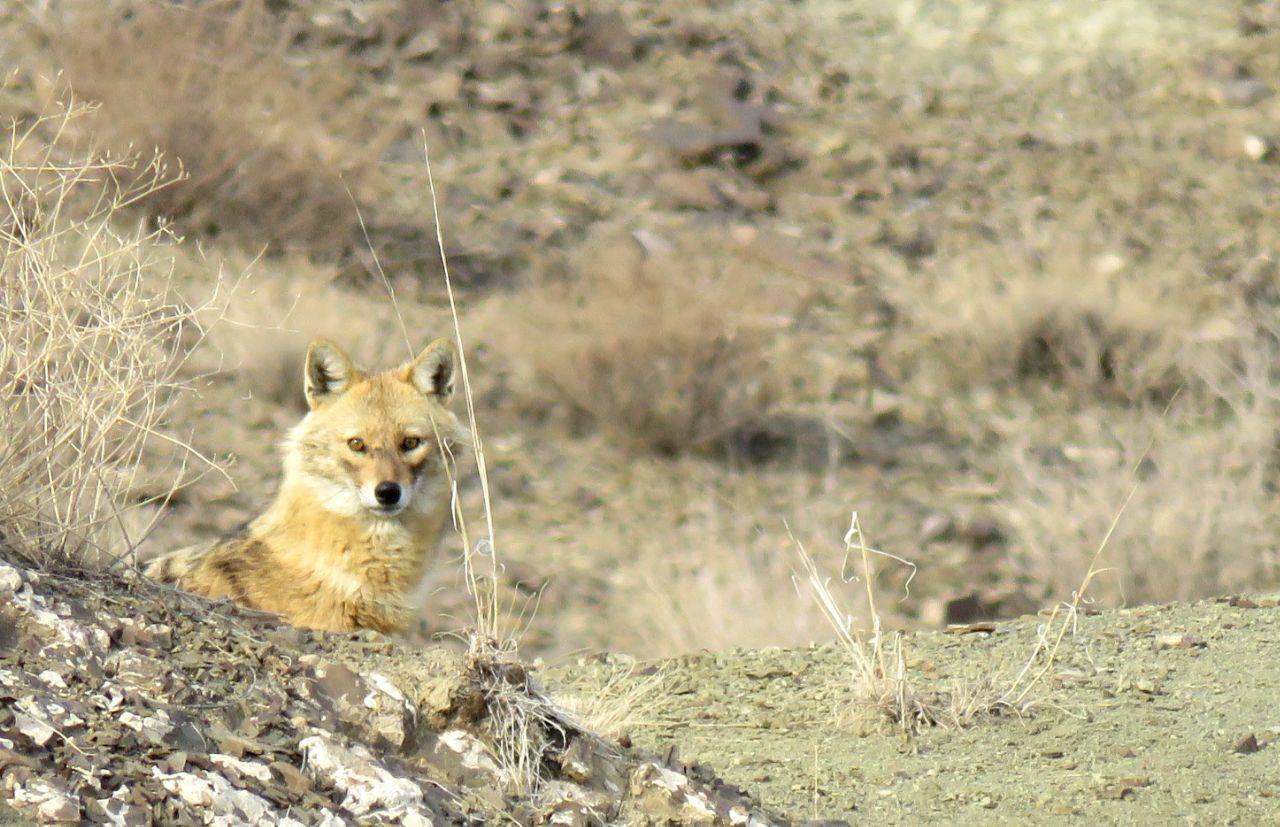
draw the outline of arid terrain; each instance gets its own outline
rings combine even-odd
[[[263,508],[279,478],[278,441],[303,412],[302,357],[311,336],[329,336],[371,367],[395,365],[435,336],[460,334],[487,468],[493,536],[475,467],[459,483],[471,560],[494,577],[502,622],[532,670],[590,712],[593,727],[667,759],[700,762],[787,818],[974,819],[1255,820],[1278,790],[1265,695],[1276,611],[1210,601],[1280,588],[1280,303],[1276,250],[1280,243],[1280,3],[1129,0],[1107,3],[618,0],[610,3],[287,0],[0,1],[0,212],[0,543],[6,563],[53,578],[106,566],[126,602],[135,561],[230,532]],[[451,532],[417,600],[422,612],[407,649],[465,657],[478,603],[467,587],[462,532]],[[885,688],[953,709],[952,677],[1015,676],[1028,664],[1035,683],[971,684],[974,714],[897,722]],[[843,542],[855,512],[872,551]],[[867,679],[850,652],[889,665]],[[1231,752],[1250,733],[1260,751]]]

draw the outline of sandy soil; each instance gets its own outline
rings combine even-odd
[[[1276,717],[1275,694],[1280,681],[1280,609],[1275,598],[1256,598],[1120,610],[1083,618],[1074,636],[1066,640],[1047,679],[1033,695],[1039,702],[1023,716],[980,719],[964,730],[929,728],[909,737],[871,715],[850,695],[848,662],[832,647],[693,655],[655,665],[665,675],[663,692],[651,696],[647,722],[634,728],[637,742],[661,750],[675,748],[683,761],[705,763],[756,794],[771,808],[793,817],[878,823],[1099,823],[1269,823],[1280,810],[1280,720]],[[908,666],[922,689],[973,684],[984,675],[1010,676],[1023,666],[1036,641],[1038,619],[1026,618],[996,626],[992,632],[919,632],[906,639]],[[615,662],[577,668],[576,679],[628,668],[636,682],[646,670]]]

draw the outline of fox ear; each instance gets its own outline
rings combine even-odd
[[[308,405],[313,410],[346,391],[356,378],[356,371],[351,361],[337,346],[325,339],[316,339],[310,345],[307,351],[304,384],[305,394]]]
[[[421,393],[437,396],[442,403],[446,403],[451,399],[454,389],[455,367],[455,353],[453,345],[448,339],[438,338],[429,344],[408,366],[408,379]]]

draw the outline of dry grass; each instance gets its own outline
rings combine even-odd
[[[1077,397],[1126,402],[1165,400],[1227,353],[1239,352],[1238,327],[1223,291],[1190,273],[1186,262],[1133,261],[1118,244],[1108,248],[1086,242],[1088,229],[1072,232],[1060,228],[1036,232],[1026,228],[1021,237],[1003,238],[997,243],[947,253],[930,280],[903,279],[890,283],[895,299],[908,315],[909,327],[901,334],[908,353],[949,388],[1039,382],[1058,387]]]
[[[836,636],[836,645],[849,661],[854,716],[869,710],[909,734],[929,725],[961,729],[982,718],[997,715],[1021,715],[1046,702],[1046,678],[1056,662],[1061,645],[1072,630],[1087,589],[1099,572],[1098,561],[1120,517],[1118,513],[1094,554],[1084,578],[1068,603],[1056,608],[1040,628],[1036,644],[1017,672],[1010,674],[1004,668],[977,678],[957,678],[940,687],[928,686],[908,668],[903,635],[884,632],[876,602],[873,557],[884,557],[913,569],[915,565],[867,546],[856,511],[844,539],[846,556],[842,579],[863,583],[866,597],[866,615],[863,621],[848,612],[804,545],[795,543],[801,569],[795,578],[798,589],[805,589],[820,608]],[[848,574],[850,564],[856,570]]]
[[[526,404],[540,410],[567,413],[571,427],[599,429],[625,445],[669,454],[723,451],[766,419],[786,392],[793,353],[778,345],[798,303],[765,274],[731,267],[711,257],[675,253],[617,266],[612,261],[587,266],[581,278],[570,284],[546,286],[518,299],[519,311],[488,332],[491,345],[508,359],[520,377],[520,390]]]
[[[164,433],[184,360],[200,336],[195,309],[174,296],[166,273],[166,232],[129,229],[120,214],[128,205],[157,191],[164,183],[157,164],[128,166],[77,153],[65,141],[68,124],[85,113],[73,108],[10,133],[0,156],[0,353],[0,522],[6,546],[35,564],[117,557],[142,538],[130,532],[126,512],[144,503],[124,501],[138,476],[144,451],[158,443],[164,448],[151,458],[168,457],[173,488],[181,484],[193,453]]]
[[[842,580],[859,580],[865,587],[868,628],[847,611],[834,592],[830,577],[826,576],[802,543],[794,543],[801,569],[795,578],[798,590],[806,589],[836,635],[836,644],[850,660],[852,685],[858,706],[874,709],[906,731],[938,723],[940,710],[937,700],[923,695],[907,670],[900,635],[885,636],[875,602],[875,592],[871,558],[876,553],[866,545],[856,511],[845,536],[846,568],[850,557],[856,552],[860,573],[847,575],[842,568]]]
[[[1038,597],[1064,593],[1087,556],[1080,552],[1108,526],[1116,503],[1127,494],[1136,465],[1142,482],[1129,507],[1129,517],[1115,532],[1108,573],[1095,585],[1094,596],[1108,606],[1198,598],[1267,583],[1280,563],[1273,538],[1277,529],[1272,483],[1277,399],[1270,396],[1236,397],[1237,409],[1211,418],[1180,399],[1166,417],[1149,410],[1112,415],[1111,423],[1081,416],[1075,424],[1076,438],[1060,448],[1043,442],[1034,432],[1010,435],[1000,454],[1009,497],[1001,509],[1014,533],[1013,570]],[[1155,430],[1155,444],[1146,452],[1143,437]]]
[[[146,3],[73,3],[43,20],[65,78],[76,94],[101,103],[99,114],[82,125],[117,153],[155,148],[181,166],[187,178],[142,199],[149,211],[178,221],[184,229],[206,235],[231,233],[255,246],[262,243],[331,253],[353,242],[354,218],[348,184],[359,199],[368,198],[382,143],[363,120],[365,104],[347,100],[352,75],[318,55],[300,66],[289,50],[296,31],[263,0],[204,1],[192,4]]]
[[[648,672],[640,671],[632,664],[623,668],[606,670],[599,680],[593,680],[591,675],[583,674],[574,675],[569,683],[557,687],[554,696],[558,705],[586,730],[613,739],[628,735],[631,731],[652,721],[666,678],[663,672],[655,668]]]
[[[640,518],[632,518],[639,527],[618,526],[612,539],[628,550],[627,556],[611,573],[613,593],[607,608],[624,629],[616,635],[627,651],[649,657],[674,656],[687,651],[722,651],[763,646],[804,646],[822,638],[827,625],[818,606],[793,589],[779,587],[793,571],[785,533],[761,530],[748,515],[756,513],[760,492],[738,491],[737,503],[729,504],[712,495],[694,493],[692,485],[675,484],[689,499],[673,526],[646,526]],[[828,572],[827,560],[817,566]],[[672,474],[682,473],[679,467],[669,469]]]

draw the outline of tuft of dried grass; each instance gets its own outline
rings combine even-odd
[[[599,429],[622,444],[667,455],[724,451],[765,421],[785,395],[790,375],[787,352],[780,346],[796,303],[761,273],[731,270],[710,259],[672,253],[646,259],[633,267],[598,266],[570,283],[549,285],[527,291],[487,336],[494,349],[504,355],[522,379],[518,384],[527,406],[545,413],[567,412],[572,427]]]
[[[948,255],[927,285],[911,278],[890,286],[910,322],[904,337],[907,350],[923,355],[922,364],[934,372],[946,371],[940,385],[973,387],[1040,381],[1077,395],[1121,402],[1166,401],[1184,384],[1197,378],[1225,353],[1238,351],[1237,326],[1220,290],[1190,275],[1195,268],[1184,261],[1140,261],[1125,253],[1080,241],[1078,236],[1023,230],[1022,235]]]
[[[977,679],[960,678],[940,687],[924,687],[908,669],[902,634],[885,634],[875,600],[873,556],[884,556],[915,569],[911,563],[867,546],[858,516],[854,511],[845,539],[846,570],[851,559],[860,572],[843,578],[864,583],[869,629],[843,607],[833,590],[830,579],[824,576],[802,543],[795,543],[801,570],[794,579],[798,588],[806,588],[836,634],[836,644],[849,661],[856,711],[870,709],[908,734],[930,725],[961,729],[984,717],[1005,714],[1022,715],[1044,701],[1041,691],[1067,633],[1073,628],[1084,593],[1098,572],[1097,562],[1111,532],[1104,539],[1071,603],[1055,609],[1040,630],[1035,647],[1021,669],[1015,675],[987,675]]]
[[[72,106],[11,131],[0,153],[0,400],[0,534],[6,547],[33,565],[102,562],[132,548],[142,537],[130,531],[126,513],[146,503],[124,501],[138,478],[143,451],[158,444],[172,466],[172,487],[180,486],[196,453],[164,432],[166,417],[182,384],[179,371],[202,335],[195,308],[173,294],[165,252],[167,231],[130,228],[120,215],[128,206],[159,191],[165,181],[160,163],[139,164],[105,161],[67,146],[68,125],[87,114],[83,107]]]
[[[1108,606],[1200,598],[1273,582],[1280,567],[1280,556],[1272,539],[1279,528],[1272,504],[1277,396],[1272,389],[1257,393],[1240,387],[1229,393],[1230,413],[1205,413],[1199,400],[1180,398],[1167,416],[1141,409],[1110,414],[1110,423],[1085,414],[1073,421],[1076,437],[1062,445],[1031,428],[1005,435],[998,452],[1003,485],[1010,493],[1000,507],[1014,539],[1011,552],[1015,574],[1046,594],[1062,594],[1072,586],[1072,574],[1087,560],[1088,539],[1107,529],[1116,502],[1126,496],[1136,468],[1142,483],[1129,505],[1130,518],[1116,530],[1111,560],[1114,572],[1097,583],[1093,596]],[[1154,431],[1157,437],[1149,450],[1139,453],[1140,435]]]
[[[636,664],[632,663],[622,668],[607,670],[597,681],[586,675],[579,675],[570,683],[557,687],[554,696],[557,703],[584,730],[615,739],[625,736],[635,728],[650,723],[657,706],[656,701],[663,691],[667,676],[660,670],[645,673],[637,672]]]
[[[266,0],[204,0],[192,4],[76,2],[49,13],[44,22],[64,77],[76,95],[98,102],[101,110],[85,125],[118,154],[152,147],[181,165],[185,179],[141,197],[148,211],[177,221],[185,230],[208,235],[231,233],[251,242],[333,253],[352,243],[354,226],[347,186],[366,198],[382,142],[364,126],[354,141],[363,108],[348,101],[349,73],[314,56],[301,65],[289,53],[297,32],[285,15],[270,11]]]

